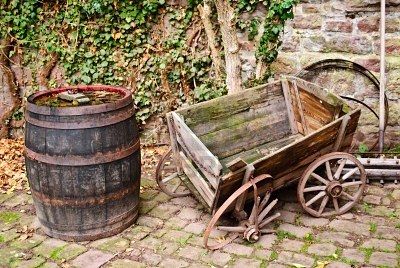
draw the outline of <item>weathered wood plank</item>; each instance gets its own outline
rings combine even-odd
[[[267,114],[275,112],[276,108],[275,107],[283,102],[283,96],[280,95],[276,96],[272,96],[268,99],[261,103],[254,104],[247,109],[243,111],[237,113],[233,113],[227,117],[213,118],[209,120],[205,120],[195,125],[188,125],[197,136],[200,136],[223,129],[232,127],[232,126],[245,123],[264,116]],[[186,117],[185,120],[186,123]]]
[[[202,142],[189,128],[179,116],[179,115],[174,112],[170,112],[173,119],[177,138],[178,143],[183,147],[191,154],[190,156],[196,162],[200,163],[206,168],[208,172],[212,172],[214,176],[219,176],[222,170],[222,166],[219,161],[208,149]]]
[[[171,145],[173,156],[177,170],[178,174],[182,174],[182,170],[180,165],[179,156],[179,149],[176,136],[175,130],[173,126],[173,119],[171,113],[167,113],[166,115],[166,119],[168,127],[170,137]]]
[[[202,197],[210,207],[212,206],[215,196],[215,194],[204,180],[204,179],[201,175],[191,163],[190,161],[183,152],[180,152],[181,164],[184,171],[187,176],[191,182],[196,188]]]
[[[292,81],[296,81],[297,87],[302,89],[313,95],[319,99],[333,106],[343,105],[344,112],[346,112],[350,111],[350,110],[349,106],[345,103],[345,101],[338,96],[328,91],[324,88],[315,84],[296,77],[288,77],[288,80]]]
[[[300,120],[303,130],[303,134],[306,135],[310,133],[308,127],[307,122],[305,119],[303,106],[301,101],[299,92],[296,81],[292,81],[294,82],[292,83],[297,107],[298,112],[300,116]]]
[[[252,121],[242,124],[233,126],[232,128],[220,130],[200,137],[203,142],[213,153],[215,155],[220,158],[224,158],[242,151],[248,150],[263,143],[280,139],[291,134],[290,128],[287,122],[287,113],[285,109],[284,111],[270,114],[262,118],[258,118]]]
[[[326,124],[332,121],[332,118],[335,113],[336,109],[336,106],[333,106],[328,103],[321,100],[316,97],[308,92],[300,88],[299,87],[299,91],[300,99],[303,105],[303,110],[305,115],[313,118],[320,122],[322,124]]]
[[[278,141],[268,142],[263,144],[246,151],[239,153],[220,160],[223,167],[227,166],[229,162],[234,160],[235,158],[239,158],[247,164],[251,163],[265,156],[270,154],[275,151],[293,142],[298,139],[304,136],[301,134],[296,134],[288,137],[277,140]],[[222,174],[224,174],[230,170],[224,169]]]
[[[232,172],[244,167],[248,164],[244,161],[239,157],[238,157],[227,163],[226,166]]]
[[[283,78],[281,81],[282,85],[282,89],[284,94],[284,98],[285,100],[289,124],[292,132],[292,134],[294,134],[298,133],[297,124],[297,123],[295,119],[293,103],[292,97],[289,86],[289,82],[285,79]]]
[[[252,88],[244,90],[238,93],[225,96],[201,103],[196,104],[189,107],[179,109],[175,111],[184,116],[186,124],[191,127],[192,127],[200,123],[219,118],[225,118],[237,113],[244,111],[257,104],[263,103],[274,96],[278,96],[282,95],[280,84],[280,80],[269,84],[262,85]]]

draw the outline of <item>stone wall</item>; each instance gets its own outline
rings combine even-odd
[[[287,23],[284,35],[284,40],[278,60],[273,65],[274,71],[278,74],[295,74],[305,66],[322,59],[331,58],[338,58],[352,60],[371,70],[379,78],[379,63],[380,39],[379,34],[380,12],[380,0],[304,0],[295,7],[295,19]],[[386,137],[387,145],[394,145],[400,143],[400,32],[400,0],[395,0],[388,1],[386,26],[387,80],[387,95],[389,99],[390,114]],[[351,95],[358,99],[364,101],[378,111],[378,94],[370,83],[358,74],[333,70],[329,72],[320,73],[315,77],[315,81],[342,94]],[[360,134],[359,139],[368,144],[377,135],[378,127],[378,122],[370,112],[364,111],[360,122],[362,133],[369,133],[366,137]]]

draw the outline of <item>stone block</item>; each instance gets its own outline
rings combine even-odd
[[[114,255],[110,253],[107,253],[97,250],[92,249],[74,259],[71,264],[76,267],[95,268],[101,267],[104,264],[108,261],[113,258]]]
[[[336,32],[344,32],[351,33],[353,29],[353,25],[352,21],[348,19],[343,19],[345,20],[329,20],[325,21],[325,31]]]

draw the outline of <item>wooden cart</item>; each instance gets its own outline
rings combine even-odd
[[[366,181],[364,168],[358,160],[351,155],[343,152],[350,147],[360,114],[360,109],[353,109],[341,98],[316,85],[294,77],[287,77],[275,82],[247,89],[242,92],[186,107],[167,114],[167,118],[172,148],[160,161],[157,168],[157,181],[163,191],[172,196],[184,196],[190,192],[179,183],[183,181],[193,195],[214,215],[205,232],[205,246],[211,249],[219,248],[241,235],[250,241],[258,240],[261,234],[271,232],[266,226],[279,216],[279,212],[269,216],[277,199],[268,204],[270,193],[300,178],[298,185],[298,199],[304,209],[313,216],[324,217],[345,213],[360,199]],[[216,226],[221,215],[228,211],[232,211],[239,224],[234,226]],[[221,243],[212,243],[209,236],[214,227],[226,233],[230,236]],[[254,203],[248,214],[244,211],[245,203],[251,199]],[[352,169],[344,171],[345,162],[355,164]]]

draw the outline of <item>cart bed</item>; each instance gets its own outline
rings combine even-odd
[[[357,125],[360,113],[359,109],[353,110],[339,97],[316,85],[294,77],[290,77],[268,84],[245,90],[241,92],[190,106],[167,114],[169,129],[173,151],[181,173],[186,175],[196,197],[211,211],[215,211],[241,184],[247,166],[251,165],[255,167],[254,175],[269,174],[274,178],[260,188],[261,192],[270,189],[274,190],[300,177],[306,166],[321,155],[334,149],[342,151],[348,150]]]

